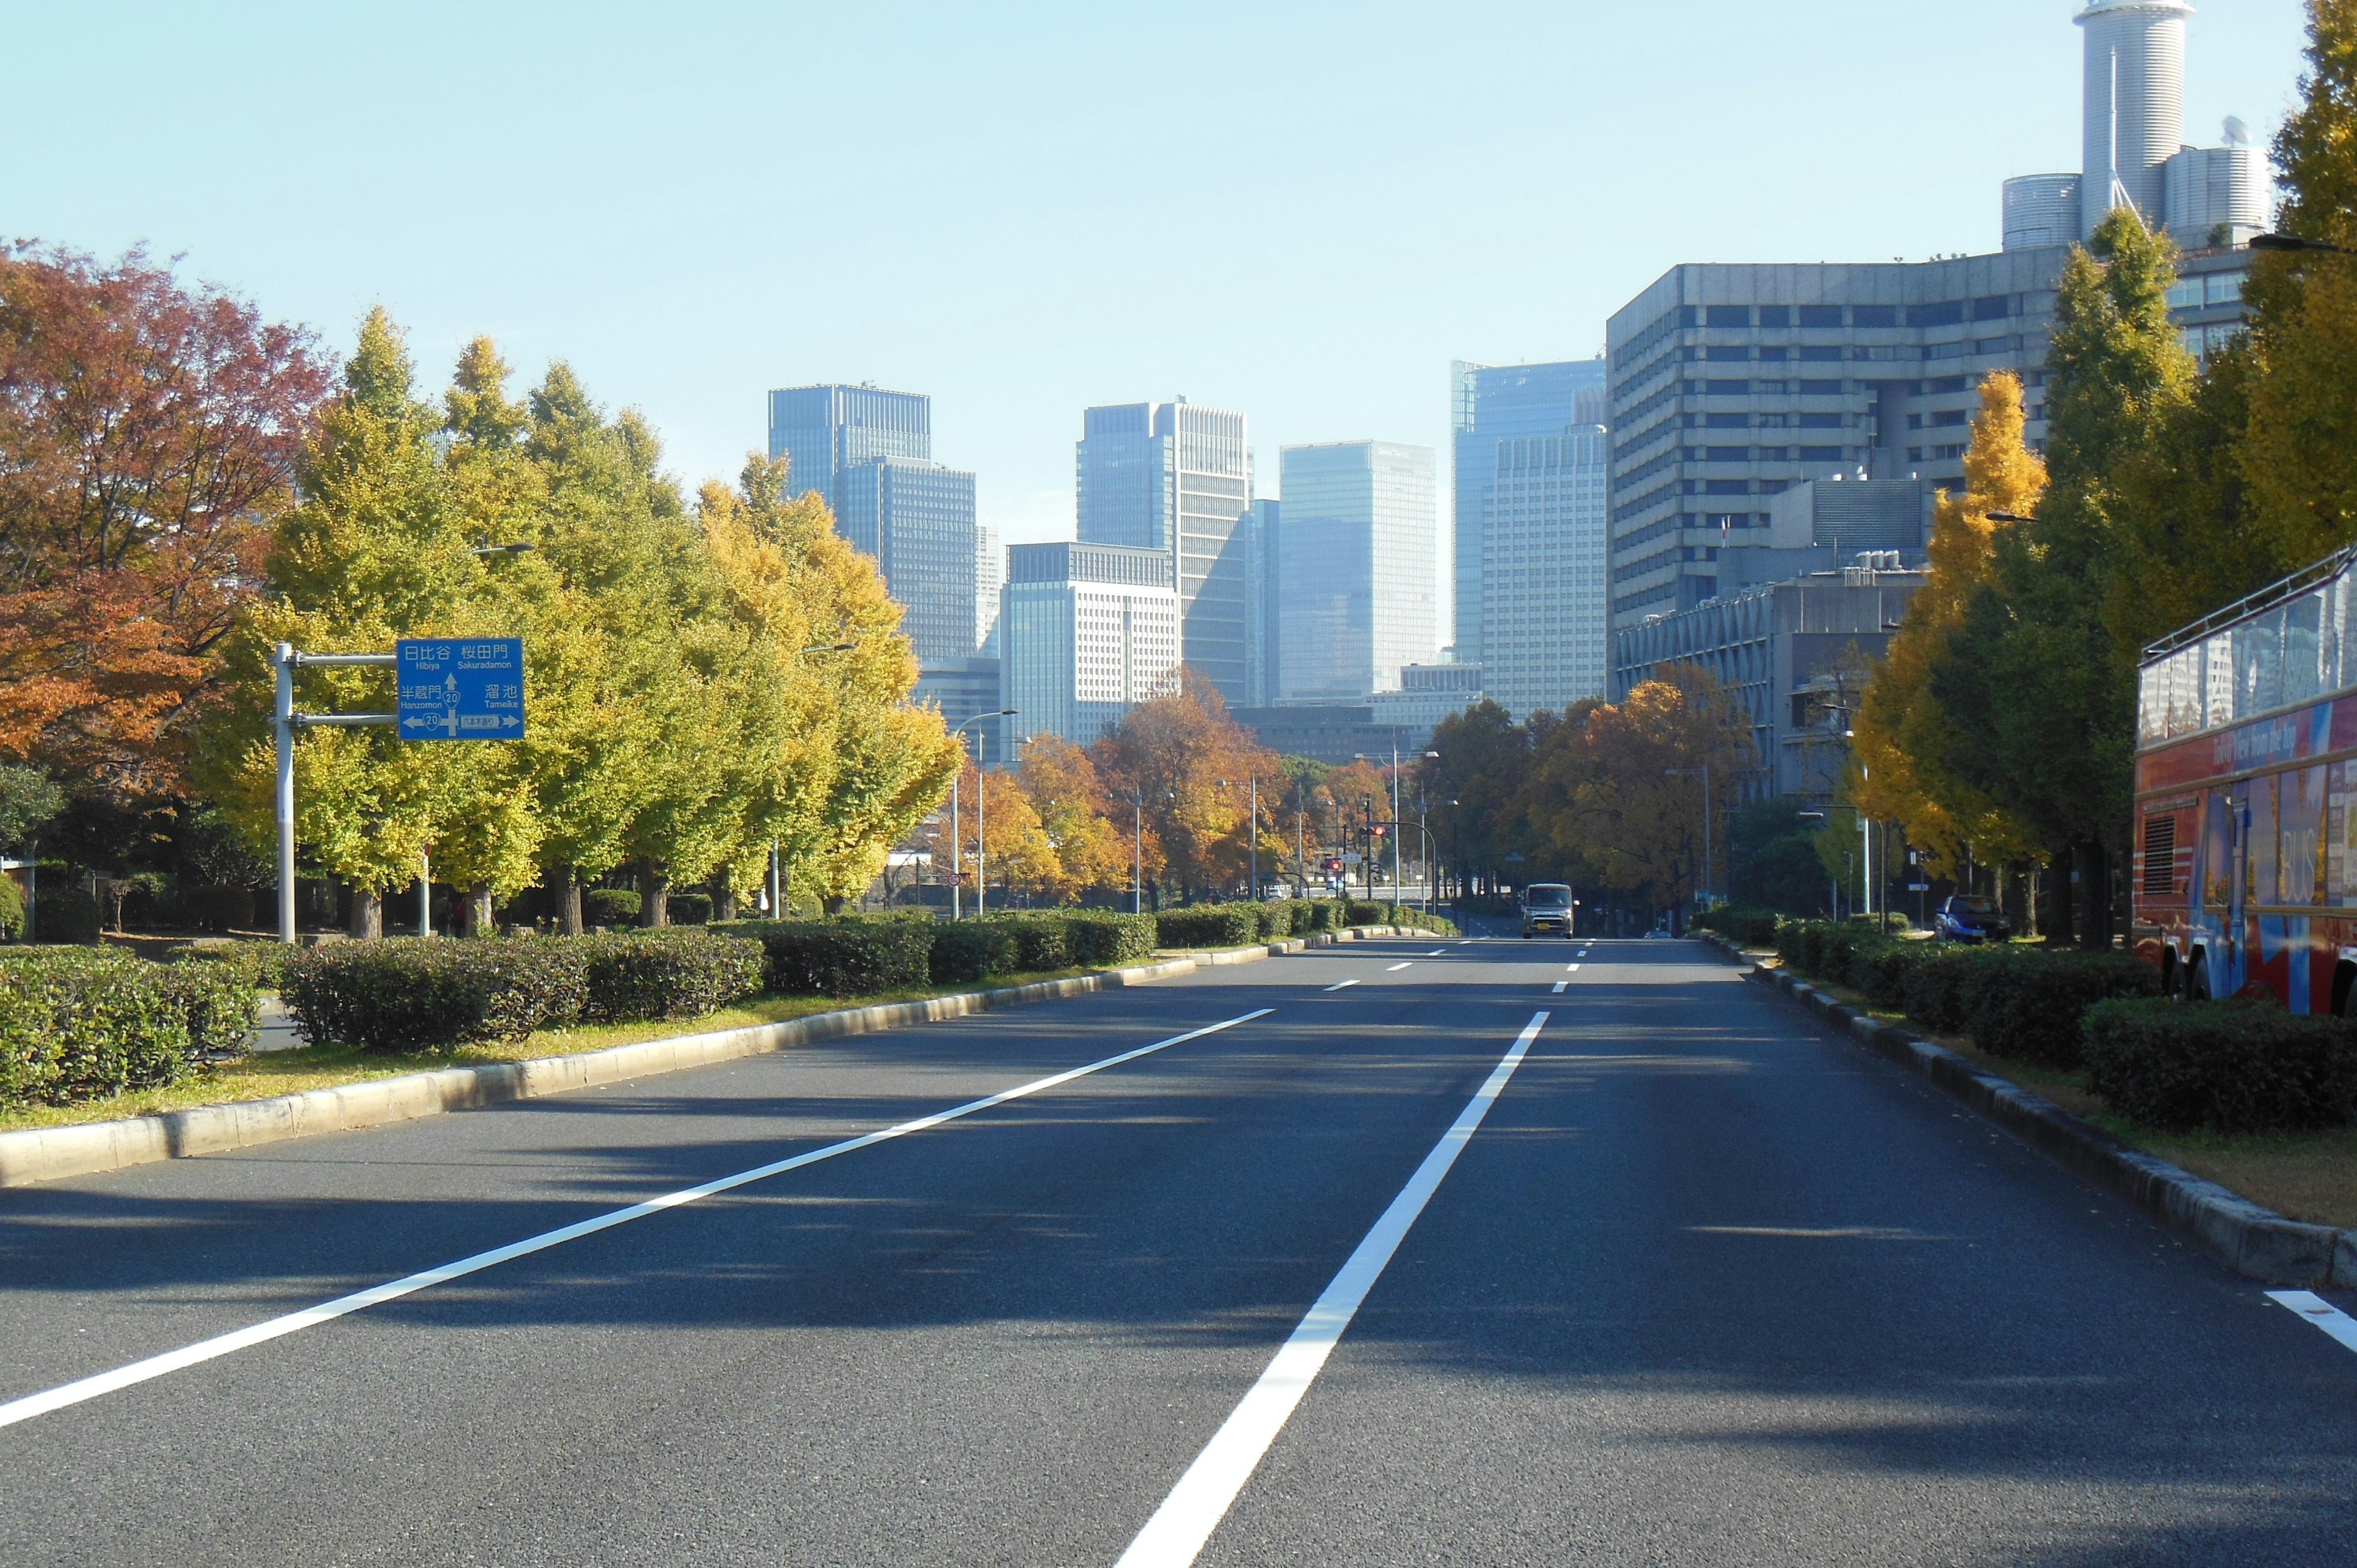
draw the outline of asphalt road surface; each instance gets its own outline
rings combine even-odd
[[[0,1194],[0,1564],[60,1564],[1415,1563],[2324,1563],[2357,1562],[2357,1352],[1692,943],[1491,940],[1359,944],[546,1100]],[[330,1315],[288,1316],[396,1280],[402,1292]],[[650,1201],[762,1170],[685,1202]]]

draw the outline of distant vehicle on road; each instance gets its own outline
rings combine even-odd
[[[1541,934],[1572,935],[1576,905],[1570,886],[1560,884],[1534,884],[1525,887],[1521,895],[1522,935],[1525,939]]]
[[[1954,895],[1944,900],[1934,913],[1932,925],[1936,939],[1970,942],[2007,940],[2011,935],[2010,927],[1995,899],[1976,895]]]

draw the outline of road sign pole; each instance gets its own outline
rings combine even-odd
[[[280,642],[274,649],[275,685],[274,720],[276,754],[275,815],[277,836],[277,894],[279,940],[291,946],[296,940],[295,820],[293,729],[293,674],[296,653],[289,643]]]
[[[431,918],[430,888],[430,857],[428,852],[421,847],[419,874],[420,885],[418,907],[418,929],[420,938],[430,938],[435,934]]]

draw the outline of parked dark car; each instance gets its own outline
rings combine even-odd
[[[2010,928],[1996,900],[1983,896],[1959,895],[1946,898],[1933,916],[1934,935],[1940,939],[1968,942],[2008,940],[2011,934]]]

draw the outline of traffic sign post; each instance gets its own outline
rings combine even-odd
[[[521,637],[400,639],[391,653],[305,654],[282,641],[274,651],[278,884],[278,918],[280,940],[290,945],[296,940],[294,736],[298,728],[391,726],[401,740],[520,740],[525,733],[523,650]],[[294,711],[294,672],[305,667],[395,667],[399,682],[397,709],[393,714],[305,714]]]
[[[522,739],[525,724],[522,639],[517,638],[406,639],[397,641],[398,695],[396,733],[404,741],[466,741]]]

